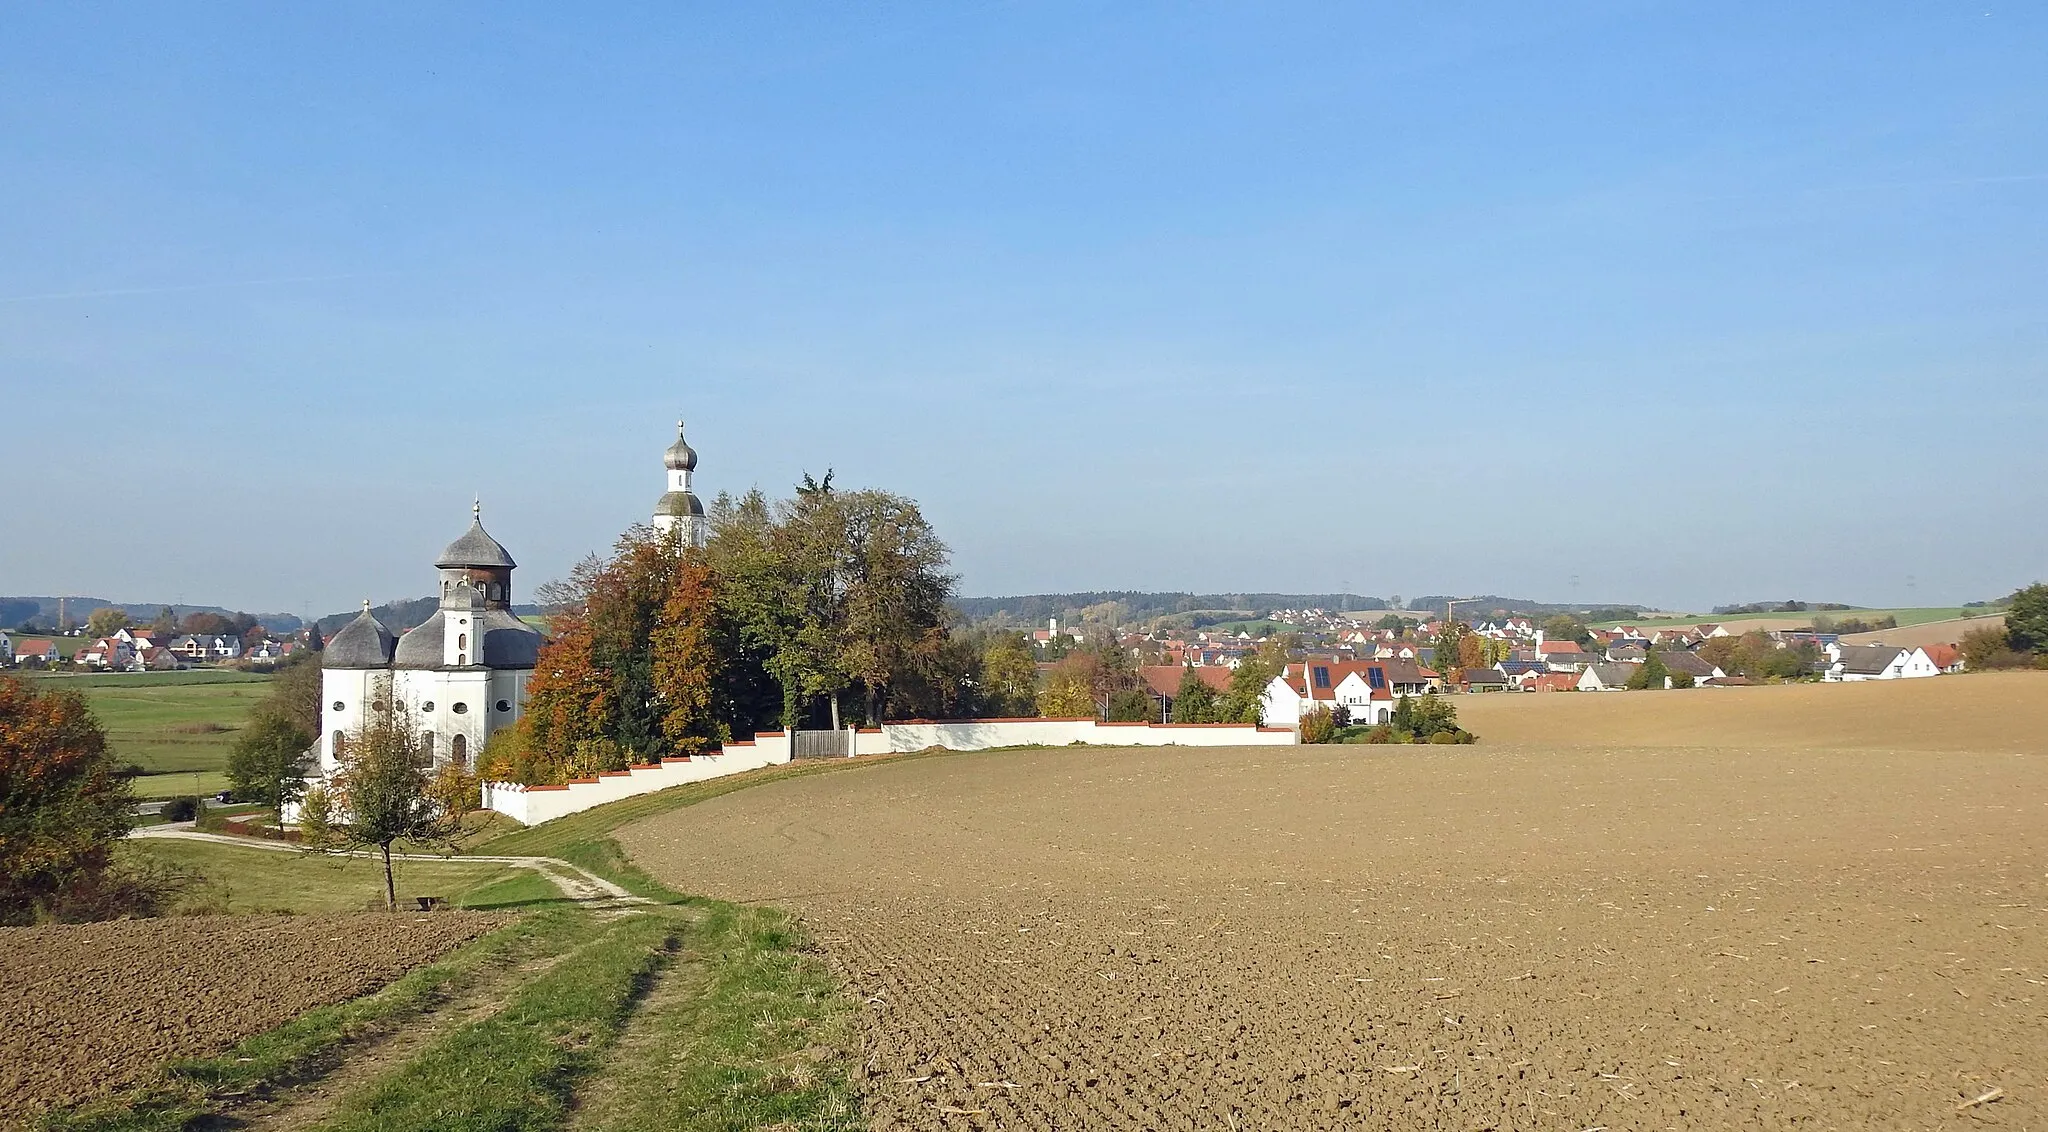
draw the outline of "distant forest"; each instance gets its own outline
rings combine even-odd
[[[1338,612],[1362,612],[1397,608],[1393,599],[1346,593],[1304,594],[1264,593],[1199,594],[1182,592],[1093,591],[994,597],[956,598],[953,603],[965,621],[992,626],[1041,626],[1055,616],[1065,624],[1148,624],[1159,622],[1195,629],[1262,618],[1278,610],[1318,608]],[[1608,605],[1593,607],[1484,595],[1471,602],[1459,597],[1459,616],[1547,615],[1560,612],[1594,612],[1598,619],[1637,616],[1645,607],[1634,605]],[[1426,596],[1406,600],[1397,607],[1423,614],[1443,611],[1445,596]]]
[[[152,602],[138,603],[117,602],[94,596],[66,596],[62,600],[65,615],[74,624],[83,625],[95,609],[110,607],[123,610],[136,625],[146,625],[156,620],[163,609],[170,608],[174,621],[181,621],[190,614],[201,612],[231,617],[243,612],[218,606]],[[0,596],[0,628],[10,630],[32,621],[41,628],[54,629],[57,623],[60,598],[52,596]],[[275,632],[288,633],[298,630],[304,624],[298,616],[284,613],[252,614],[258,623]]]

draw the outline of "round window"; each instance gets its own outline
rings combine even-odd
[[[426,712],[431,712],[435,710],[435,705],[433,701],[424,701],[421,705],[421,711]]]
[[[468,710],[467,704],[459,702],[452,705],[451,710],[457,714],[465,714]]]
[[[509,701],[501,699],[497,701],[495,707],[500,712],[508,712],[512,709]]]
[[[337,700],[332,705],[332,711],[339,713],[343,712],[347,709],[344,701]]]

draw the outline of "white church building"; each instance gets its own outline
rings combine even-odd
[[[525,708],[526,689],[543,641],[542,635],[511,612],[514,559],[481,525],[480,503],[473,507],[472,527],[443,551],[434,564],[439,574],[439,606],[428,620],[399,636],[375,618],[366,600],[361,613],[327,642],[322,657],[322,725],[317,747],[319,779],[333,775],[351,734],[360,734],[371,715],[402,705],[420,729],[421,763],[472,767],[492,733],[517,723]],[[668,488],[655,505],[651,525],[693,547],[704,547],[709,533],[706,511],[690,484],[699,457],[684,439],[680,420],[675,441],[664,453]]]
[[[322,726],[318,749],[320,777],[330,776],[337,767],[349,734],[359,733],[371,715],[402,704],[419,726],[421,762],[471,766],[492,733],[517,722],[524,708],[526,687],[542,643],[542,635],[510,612],[514,558],[482,528],[479,503],[469,530],[445,549],[434,564],[439,573],[439,607],[426,621],[399,637],[374,617],[366,600],[360,615],[329,639],[322,655]]]

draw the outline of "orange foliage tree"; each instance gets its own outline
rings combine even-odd
[[[112,864],[113,847],[131,827],[133,800],[128,782],[117,775],[103,732],[79,694],[63,691],[41,693],[19,679],[0,678],[0,924],[24,924],[42,917],[70,891],[93,887]]]

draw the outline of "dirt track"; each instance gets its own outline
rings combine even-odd
[[[413,916],[372,913],[339,916],[199,917],[0,929],[0,1127],[54,1104],[80,1102],[136,1082],[169,1060],[211,1054],[321,1005],[356,997],[506,921],[506,917],[465,913]]]
[[[631,827],[623,840],[636,859],[683,888],[803,910],[862,1004],[869,1111],[880,1128],[1397,1128],[1926,1127],[1952,1121],[2039,1128],[2048,1118],[2048,739],[2035,731],[1988,754],[1705,747],[1661,750],[1538,746],[1011,752],[901,762],[761,786]],[[2048,695],[2048,680],[2005,688],[1955,681],[1943,695]],[[1865,718],[1884,709],[1852,697],[1831,704]],[[1958,1106],[1997,1087],[2000,1099],[1964,1111]]]

